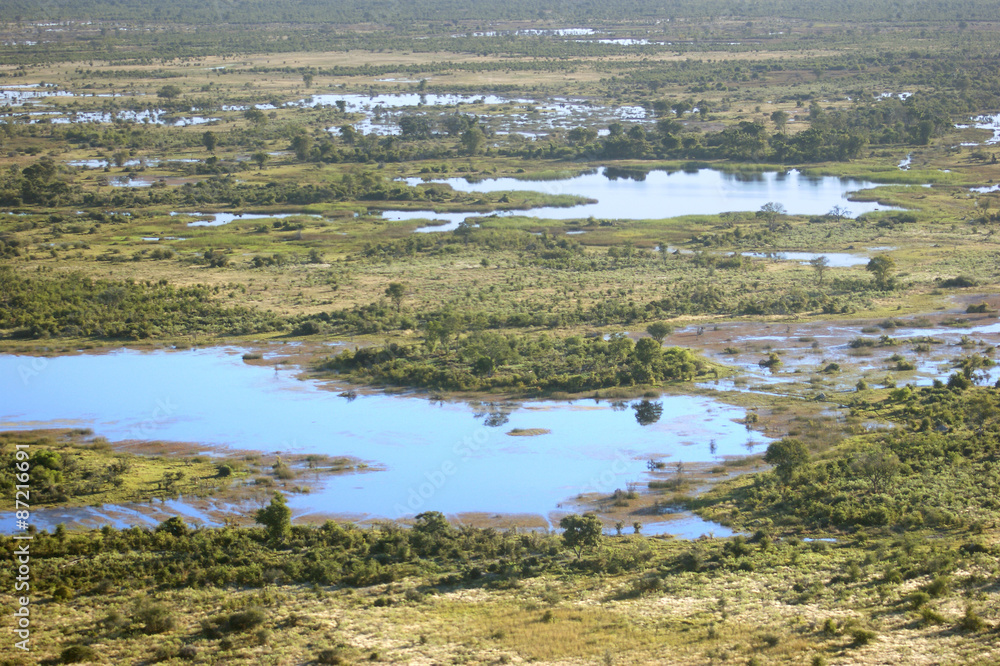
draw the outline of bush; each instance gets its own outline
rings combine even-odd
[[[59,601],[65,601],[73,598],[73,593],[67,585],[63,584],[57,587],[53,592],[53,599]]]
[[[93,661],[97,660],[97,653],[92,647],[85,645],[74,645],[66,648],[61,652],[60,657],[61,662],[65,664]]]
[[[854,646],[860,646],[867,645],[878,636],[875,632],[861,628],[856,628],[850,631],[850,636],[852,637]]]
[[[939,286],[945,288],[963,288],[975,286],[977,285],[977,281],[972,278],[964,276],[959,276],[955,277],[942,280],[939,284]]]
[[[950,582],[947,576],[938,576],[929,584],[925,588],[926,592],[932,597],[939,597],[948,592]]]
[[[976,632],[980,631],[985,627],[985,623],[977,613],[970,607],[966,608],[965,614],[958,624],[958,628],[963,631]]]
[[[330,664],[337,665],[346,663],[344,658],[340,654],[339,650],[333,649],[326,649],[319,653],[316,660],[318,664]]]
[[[929,606],[925,605],[920,610],[920,622],[921,626],[926,626],[936,624],[942,624],[946,622],[946,618],[941,614]]]
[[[262,609],[254,607],[246,610],[233,613],[228,616],[225,621],[225,625],[228,631],[246,631],[254,628],[264,623],[266,616]]]
[[[175,619],[172,611],[164,605],[160,604],[154,604],[146,602],[141,604],[137,609],[135,615],[137,621],[143,625],[142,631],[149,635],[167,632],[173,629],[175,625]]]

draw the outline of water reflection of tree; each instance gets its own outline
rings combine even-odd
[[[659,402],[651,402],[647,400],[643,400],[632,404],[632,407],[635,412],[635,417],[640,426],[652,425],[660,420],[663,410],[663,404]]]
[[[478,419],[482,418],[485,426],[490,427],[499,427],[508,423],[510,414],[514,408],[508,403],[497,403],[489,402],[487,403],[470,403],[470,407],[474,410],[474,418]]]

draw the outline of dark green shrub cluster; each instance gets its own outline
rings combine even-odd
[[[0,331],[13,338],[87,337],[132,340],[201,333],[243,335],[284,329],[286,325],[282,318],[268,311],[228,305],[213,299],[214,291],[205,286],[173,287],[164,281],[140,283],[129,281],[95,280],[78,274],[69,274],[54,278],[36,278],[17,273],[9,267],[0,267]]]
[[[906,387],[887,391],[885,400],[856,397],[852,407],[853,414],[863,415],[877,411],[879,418],[889,418],[901,426],[856,438],[832,458],[811,463],[805,460],[781,474],[758,474],[753,484],[743,487],[734,498],[744,514],[769,517],[777,523],[824,528],[903,527],[943,527],[967,525],[975,521],[995,518],[1000,508],[1000,396],[993,389],[973,388],[967,379],[961,386],[918,389]]]
[[[626,336],[614,336],[609,340],[576,336],[560,339],[543,336],[529,338],[486,331],[471,334],[435,352],[430,352],[427,346],[403,346],[394,344],[384,347],[345,351],[321,364],[320,369],[348,373],[359,381],[440,389],[469,390],[511,389],[522,391],[578,391],[692,380],[711,371],[710,366],[687,349],[664,348],[650,338],[642,338],[636,343]]]

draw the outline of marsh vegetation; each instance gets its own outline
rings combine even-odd
[[[57,511],[156,502],[155,524],[32,530],[39,659],[55,662],[351,663],[362,661],[652,663],[994,663],[997,659],[997,367],[1000,81],[996,66],[997,7],[980,1],[833,3],[628,2],[543,7],[517,0],[501,3],[103,2],[7,2],[0,13],[0,360],[4,369],[0,485],[10,492],[16,444],[30,445],[33,503]],[[446,436],[462,442],[473,423],[524,458],[473,450],[449,487],[393,522],[379,504],[350,505],[381,474],[404,489],[445,468],[421,423],[432,406]],[[198,402],[131,435],[125,422],[142,422],[149,381],[105,385],[137,352],[108,353],[126,344],[149,351],[171,392]],[[686,541],[651,536],[675,513],[687,511],[737,531],[736,536]],[[217,521],[166,515],[181,497],[244,504]],[[407,480],[349,447],[389,453],[388,439],[407,449]],[[614,445],[626,463],[610,485],[586,481]],[[541,490],[526,515],[498,516],[501,494],[524,497],[530,484]],[[311,375],[299,404],[284,394],[292,365]],[[214,377],[177,374],[203,352]],[[91,374],[64,375],[69,355],[83,352]],[[324,512],[303,509],[306,489],[331,500]],[[107,393],[120,403],[90,410],[88,400]],[[431,397],[416,408],[397,390]],[[535,482],[549,470],[563,490]],[[318,399],[318,380],[337,389]]]

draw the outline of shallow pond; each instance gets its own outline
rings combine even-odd
[[[769,202],[781,203],[789,214],[818,215],[828,213],[835,205],[848,210],[852,217],[868,211],[893,209],[874,202],[849,201],[849,193],[876,187],[878,183],[833,177],[809,177],[797,171],[736,174],[710,169],[672,172],[657,170],[643,174],[630,172],[627,178],[618,171],[603,168],[597,172],[566,179],[537,181],[508,178],[489,179],[473,183],[461,178],[426,181],[418,178],[405,179],[408,184],[415,185],[423,182],[446,183],[459,192],[530,191],[553,195],[570,194],[597,199],[598,203],[567,207],[543,207],[522,211],[504,211],[495,214],[528,216],[543,219],[658,219],[697,214],[715,214],[738,211],[756,211]],[[454,230],[466,218],[487,215],[492,213],[439,214],[432,211],[407,211],[404,218],[397,212],[386,212],[385,219],[419,219],[446,220],[449,224],[421,229],[428,231]]]
[[[862,333],[860,325],[801,324],[763,325],[755,329],[741,324],[723,324],[715,327],[713,332],[722,342],[705,348],[706,354],[720,362],[740,369],[743,374],[736,382],[725,380],[702,384],[707,388],[722,390],[758,391],[800,387],[812,377],[822,377],[825,389],[840,392],[853,391],[857,380],[863,377],[871,384],[878,384],[887,376],[892,376],[899,386],[908,384],[918,387],[931,386],[935,380],[946,381],[957,369],[957,361],[970,353],[983,353],[985,345],[1000,345],[1000,323],[985,319],[966,327],[933,326],[917,327],[904,320],[900,327]],[[682,328],[666,340],[668,344],[691,345],[691,336],[697,336],[698,326]],[[977,384],[992,385],[1000,378],[1000,364],[977,372]],[[773,372],[758,365],[772,349],[781,355],[782,365]],[[916,366],[914,371],[898,371],[891,357],[898,353]],[[849,343],[856,338],[871,340],[876,346],[852,348]],[[822,373],[823,368],[832,362],[842,365],[844,372]],[[925,351],[915,352],[916,342],[933,338]],[[877,343],[881,335],[889,336],[896,344],[880,347]],[[973,340],[975,345],[962,346],[964,339]],[[737,353],[719,352],[723,346]]]
[[[703,397],[666,396],[643,406],[641,402],[547,401],[493,404],[430,401],[426,397],[378,394],[342,397],[315,381],[296,379],[293,370],[245,364],[238,348],[213,348],[196,350],[143,352],[123,350],[106,354],[65,356],[45,359],[0,354],[1,428],[88,427],[113,441],[135,439],[206,443],[253,450],[354,456],[386,469],[314,481],[307,475],[299,482],[314,485],[314,493],[289,498],[296,515],[317,514],[395,518],[435,509],[445,513],[534,514],[547,517],[554,512],[575,510],[567,501],[584,492],[610,493],[632,481],[645,481],[647,459],[692,463],[758,450],[765,439],[737,423],[744,411]],[[724,528],[694,520],[684,535],[725,534]],[[511,429],[549,429],[551,433],[532,437],[507,436]],[[670,522],[643,531],[672,531]],[[33,516],[41,526],[44,513]]]
[[[794,261],[799,263],[806,264],[820,257],[827,257],[827,266],[837,268],[865,265],[870,261],[870,257],[856,254],[831,252],[823,253],[797,252],[791,251],[789,252],[775,252],[771,253],[757,252],[742,252],[742,256],[771,259],[777,261]]]
[[[993,136],[985,141],[982,145],[993,145],[1000,144],[1000,114],[994,115],[982,115],[971,118],[973,124],[956,124],[955,127],[959,129],[966,129],[970,127],[977,129],[985,129],[993,132]],[[967,146],[977,146],[981,144],[975,142],[964,142],[960,145]]]
[[[502,109],[503,113],[493,113],[497,108],[478,115],[479,124],[499,135],[515,133],[530,138],[544,136],[555,130],[568,130],[585,125],[596,127],[614,122],[651,123],[653,119],[641,105],[609,106],[595,103],[589,99],[557,97],[534,99],[506,97],[494,95],[476,95],[393,93],[366,95],[345,93],[317,95],[288,105],[293,106],[333,106],[342,101],[346,112],[365,114],[364,119],[352,123],[356,130],[365,134],[400,135],[399,120],[401,116],[418,111],[432,111],[437,114],[461,111],[461,105],[479,104],[489,107],[517,107]],[[341,123],[327,129],[332,133],[339,133]],[[607,128],[598,130],[600,135],[607,135]]]
[[[187,226],[192,227],[206,226],[209,227],[225,225],[235,221],[243,221],[267,219],[282,219],[292,217],[320,217],[316,215],[293,213],[256,214],[252,213],[210,213],[190,212],[186,213],[178,212],[171,212],[170,216],[177,216],[181,215],[195,217],[205,217],[206,219],[189,222]]]

